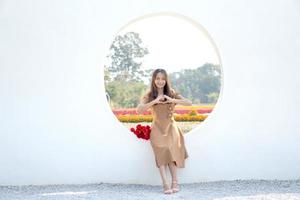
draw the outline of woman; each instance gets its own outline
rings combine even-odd
[[[155,157],[156,165],[159,169],[163,184],[164,192],[165,194],[169,194],[173,192],[178,192],[179,190],[177,182],[176,168],[185,168],[185,160],[188,156],[186,149],[182,130],[177,125],[173,115],[175,104],[188,105],[192,105],[191,101],[185,98],[171,88],[167,73],[164,69],[156,69],[152,74],[152,78],[150,91],[142,98],[140,103],[137,108],[137,113],[141,114],[149,108],[151,108],[153,119],[151,127],[150,141]],[[169,168],[172,178],[172,184],[170,189],[166,179],[167,164]]]

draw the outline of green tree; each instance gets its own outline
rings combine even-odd
[[[136,107],[139,103],[141,95],[145,92],[147,88],[145,84],[142,82],[132,81],[116,80],[106,84],[106,89],[110,97],[111,101],[111,107],[114,108],[131,108]]]
[[[185,69],[178,72],[174,72],[170,74],[171,83],[173,87],[179,91],[182,95],[192,100],[194,104],[201,103],[214,103],[217,101],[218,95],[220,91],[220,66],[209,63],[207,63],[202,66],[195,69]]]
[[[108,56],[111,62],[108,69],[113,80],[120,80],[129,81],[134,80],[138,81],[142,80],[142,78],[146,76],[144,70],[140,69],[142,62],[140,61],[145,55],[149,53],[148,49],[145,47],[143,47],[142,41],[138,33],[133,32],[129,32],[124,35],[118,35],[113,42],[110,48],[110,53]]]

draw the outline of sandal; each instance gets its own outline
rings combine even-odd
[[[179,190],[178,186],[177,181],[172,181],[172,192],[174,192],[174,193],[179,191]]]
[[[167,183],[163,183],[164,190],[164,194],[171,194],[172,193],[172,189],[170,189],[169,185]]]

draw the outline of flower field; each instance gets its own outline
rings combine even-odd
[[[201,105],[185,106],[181,106],[177,105],[175,108],[175,113],[173,114],[180,114],[178,115],[184,114],[188,114],[192,111],[194,111],[198,114],[203,114],[210,113],[212,110],[214,106],[213,104],[210,104],[206,105]],[[113,109],[113,113],[117,116],[124,115],[138,115],[136,111],[136,108],[122,108],[118,109]],[[151,115],[151,111],[150,110],[143,112],[143,115]]]
[[[203,105],[183,106],[179,105],[175,107],[174,113],[174,117],[175,121],[182,122],[189,122],[187,121],[194,122],[199,122],[204,121],[209,114],[212,110],[214,106],[215,105],[208,104],[210,105]],[[126,123],[150,122],[153,120],[150,109],[146,111],[142,114],[141,115],[137,114],[136,109],[137,108],[125,108],[123,109],[113,109],[113,112],[118,119],[120,121]]]

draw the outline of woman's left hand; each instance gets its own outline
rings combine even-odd
[[[175,103],[175,99],[172,98],[166,95],[163,96],[167,99],[164,103]]]

